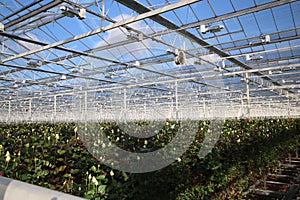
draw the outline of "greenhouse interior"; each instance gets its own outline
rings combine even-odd
[[[159,199],[300,199],[300,160],[298,156],[300,144],[300,0],[93,0],[0,0],[0,185],[0,199]]]

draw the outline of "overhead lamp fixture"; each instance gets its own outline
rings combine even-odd
[[[135,61],[135,63],[131,64],[133,63],[125,63],[127,67],[140,67],[140,62],[139,61]]]
[[[138,61],[134,61],[136,62],[132,65],[135,67],[140,67],[140,62]]]
[[[28,67],[35,68],[42,65],[42,61],[40,60],[36,62],[32,61],[28,61],[27,63]]]
[[[73,18],[75,16],[79,18],[81,20],[86,18],[86,9],[84,8],[75,9],[77,8],[71,8],[67,6],[61,6],[60,9],[61,10],[63,15]]]
[[[260,45],[268,43],[270,43],[270,35],[266,34],[268,35],[263,35],[259,37],[261,38],[251,41],[249,44],[249,45],[254,46]]]
[[[185,65],[186,61],[186,57],[184,51],[176,49],[175,49],[174,53],[175,57],[174,56],[174,61],[176,65]]]
[[[282,82],[283,84],[288,83],[289,84],[290,83],[294,83],[294,80],[284,80],[283,78]]]
[[[197,65],[202,65],[202,63],[203,65],[202,60],[199,59],[199,60],[194,61],[194,64]]]
[[[110,79],[114,78],[114,74],[112,73],[104,76],[105,78]]]
[[[67,79],[66,75],[63,74],[60,78],[62,80],[66,80]]]
[[[5,28],[3,23],[0,23],[0,32],[4,32]]]
[[[201,25],[200,28],[202,34],[206,34],[208,32],[213,33],[221,31],[221,30],[225,28],[223,27],[225,26],[221,25],[217,24],[219,25],[212,25],[214,26],[206,25]]]
[[[216,65],[216,68],[215,66],[214,71],[221,72],[221,70],[222,70],[220,66]]]
[[[168,49],[167,52],[167,54],[173,54],[174,56],[174,61],[176,65],[185,65],[186,63],[186,59],[185,52],[181,50],[177,49],[173,50]]]
[[[132,31],[129,31],[129,35],[127,35],[127,39],[134,39],[138,41],[142,41],[143,39],[143,33],[136,33]]]
[[[223,58],[222,63],[222,68],[226,68],[225,60]]]
[[[271,71],[271,69],[268,73],[270,74],[268,75],[277,74],[282,74],[282,71],[281,70]]]
[[[76,69],[71,69],[71,72],[74,73],[79,73],[77,72],[82,73],[83,72],[83,68],[78,68],[80,69],[74,68]]]
[[[255,61],[263,59],[263,56],[259,55],[251,55],[251,57],[248,53],[246,56],[245,54],[246,61],[254,60]]]
[[[296,70],[296,67],[286,67],[281,70],[285,71],[289,71]]]

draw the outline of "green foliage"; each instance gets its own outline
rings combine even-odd
[[[98,194],[103,198],[105,195],[105,184],[107,180],[103,169],[91,173],[90,168],[96,163],[95,160],[85,148],[74,131],[74,124],[59,123],[55,124],[46,123],[44,124],[0,124],[1,149],[0,154],[0,173],[4,176],[57,190],[80,196],[87,196],[87,191],[92,191],[92,194]],[[91,174],[96,177],[99,183],[96,192],[92,182],[88,180],[86,173]],[[11,158],[9,162],[5,162],[4,152],[10,152]]]
[[[174,163],[158,171],[141,174],[132,174],[113,170],[99,163],[86,149],[80,139],[86,140],[84,136],[78,137],[78,130],[73,123],[60,123],[0,124],[0,175],[24,181],[38,185],[84,197],[88,199],[246,199],[242,193],[267,171],[274,170],[280,157],[289,152],[294,152],[299,143],[300,119],[246,119],[244,120],[229,120],[224,123],[221,136],[212,151],[205,158],[200,160],[197,156],[206,133],[210,125],[210,121],[199,121],[199,127],[193,143],[185,154]],[[153,136],[146,139],[135,138],[122,131],[116,123],[110,122],[101,123],[100,126],[113,143],[128,151],[140,152],[144,149],[151,151],[161,148],[170,142],[177,132],[180,122],[166,121],[162,129]],[[141,126],[150,124],[150,122],[139,122],[133,122]]]

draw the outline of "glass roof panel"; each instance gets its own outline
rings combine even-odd
[[[5,0],[0,3],[0,21],[6,28],[0,31],[0,114],[8,110],[1,110],[1,102],[6,105],[10,101],[9,97],[18,98],[18,102],[24,102],[31,98],[35,104],[35,112],[41,114],[53,105],[55,95],[59,105],[58,112],[77,113],[67,109],[77,108],[75,99],[87,92],[89,102],[97,102],[105,113],[120,113],[125,89],[128,93],[124,95],[130,98],[144,97],[146,93],[151,94],[155,101],[132,100],[127,102],[135,102],[134,108],[139,108],[144,104],[165,105],[172,108],[176,86],[179,98],[193,99],[197,106],[204,104],[198,99],[199,94],[207,103],[212,103],[211,94],[216,90],[229,96],[227,106],[240,107],[241,98],[246,96],[247,88],[244,79],[247,73],[251,77],[250,90],[251,100],[261,106],[273,99],[279,101],[288,99],[277,91],[295,95],[287,83],[281,80],[296,79],[299,71],[300,47],[299,29],[300,10],[299,1],[294,2],[265,0],[225,0],[221,3],[217,0],[205,0],[192,3],[188,1],[145,0],[135,1],[131,0],[85,1],[56,1],[48,0],[38,3],[22,0]],[[20,112],[20,104],[15,102],[14,110]],[[67,6],[69,10],[63,10],[60,6]],[[298,95],[291,99],[300,99]],[[200,111],[204,107],[197,107]],[[294,100],[295,106],[298,100]],[[30,4],[28,8],[23,7]]]
[[[259,26],[263,34],[267,34],[270,33],[275,32],[277,31],[273,16],[270,10],[265,10],[255,13],[256,18]],[[269,20],[264,20],[267,19]]]
[[[201,20],[209,18],[214,17],[214,14],[209,5],[207,1],[200,1],[200,2],[196,4],[192,4],[191,6],[193,9],[193,10],[198,11],[197,13],[196,11],[197,17],[198,18]],[[202,12],[199,12],[200,10]]]
[[[291,13],[290,6],[288,5],[282,5],[284,6],[279,6],[272,9],[273,10],[276,26],[277,26],[279,30],[283,30],[295,28],[293,19]]]
[[[232,12],[234,11],[232,6],[230,2],[230,0],[223,0],[221,4],[220,1],[216,0],[208,0],[208,3],[209,1],[216,15],[221,15],[227,13]]]
[[[253,7],[255,5],[253,0],[231,0],[235,9],[236,10],[240,10],[245,9],[249,7]]]
[[[248,14],[246,15],[240,16],[239,18],[242,25],[242,27],[247,37],[251,37],[260,35],[261,34],[258,28],[258,26],[255,19],[253,14]]]
[[[296,27],[300,27],[300,23],[299,20],[296,20],[300,18],[300,2],[298,1],[297,1],[290,4],[294,21]]]

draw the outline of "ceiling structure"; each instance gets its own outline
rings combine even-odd
[[[49,121],[119,119],[206,118],[231,117],[296,117],[300,115],[300,0],[222,0],[222,4],[217,0],[196,0],[184,1],[154,0],[85,0],[0,0],[0,101],[1,121],[17,121],[22,120]]]

